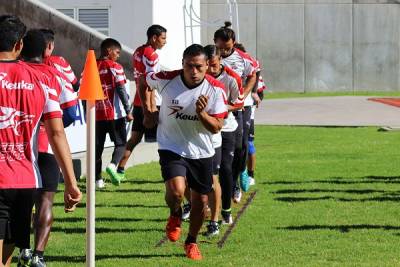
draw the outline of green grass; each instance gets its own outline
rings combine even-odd
[[[200,248],[205,258],[202,262],[191,262],[183,257],[182,240],[177,244],[166,243],[159,247],[154,246],[164,235],[163,231],[168,212],[163,199],[163,184],[161,183],[159,165],[155,163],[136,166],[128,171],[129,181],[117,188],[109,185],[106,191],[96,193],[97,234],[96,239],[97,266],[304,266],[400,266],[399,248],[400,234],[400,180],[399,155],[400,140],[398,132],[378,132],[376,128],[273,127],[258,126],[256,130],[257,166],[255,188],[258,192],[253,202],[242,216],[223,248],[218,248],[215,240],[208,242],[201,236]],[[75,213],[64,215],[61,202],[62,194],[58,193],[55,211],[56,218],[46,255],[49,266],[84,266],[85,254],[85,210],[82,205]],[[235,205],[235,212],[240,208]]]
[[[344,92],[309,92],[305,93],[287,92],[267,92],[265,95],[266,99],[272,99],[291,98],[312,97],[316,97],[339,96],[373,96],[392,97],[396,97],[400,96],[400,91],[366,91]]]

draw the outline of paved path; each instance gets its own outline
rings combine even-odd
[[[400,127],[400,108],[372,101],[366,100],[371,97],[353,96],[339,96],[337,97],[318,97],[265,100],[256,112],[256,124],[273,125],[304,125],[341,126],[381,126]]]

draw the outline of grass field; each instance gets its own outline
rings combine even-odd
[[[155,163],[136,166],[128,171],[128,181],[119,187],[109,185],[106,190],[96,192],[96,224],[97,228],[96,241],[97,266],[298,266],[400,266],[400,206],[400,156],[399,152],[400,140],[399,132],[378,132],[376,128],[275,127],[259,126],[256,130],[256,142],[258,161],[256,176],[257,183],[253,190],[258,190],[254,200],[242,216],[222,248],[217,247],[218,239],[210,240],[200,237],[200,247],[205,259],[201,262],[192,262],[184,257],[182,246],[183,238],[177,244],[166,242],[159,247],[155,246],[164,236],[164,227],[168,212],[163,199],[164,188],[160,178],[159,165]],[[84,203],[74,214],[64,214],[61,201],[62,196],[59,192],[55,209],[56,219],[46,255],[48,266],[85,266],[85,212]],[[235,206],[235,213],[241,207]]]

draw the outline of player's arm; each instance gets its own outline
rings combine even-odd
[[[154,110],[155,102],[155,93],[153,89],[147,84],[145,75],[141,75],[139,78],[139,97],[140,95],[143,111],[143,117],[144,115],[143,125],[147,128],[152,128],[157,124],[158,116],[158,110],[157,112],[155,108]]]
[[[251,75],[247,76],[246,80],[245,85],[243,88],[244,96],[245,99],[251,91],[252,93],[252,90],[256,82],[257,77],[256,74],[257,73],[252,73]]]
[[[131,106],[129,102],[129,97],[127,92],[125,86],[121,84],[117,84],[115,90],[121,101],[124,109],[127,115],[127,119],[130,120],[134,119],[133,118],[131,114]]]
[[[208,97],[203,95],[201,95],[196,102],[196,112],[198,116],[200,121],[207,130],[214,134],[218,133],[222,128],[224,119],[222,118],[215,117],[208,114],[205,110],[206,107],[208,102]]]
[[[54,118],[52,119],[45,120],[45,126],[49,141],[55,156],[58,164],[62,171],[64,179],[65,189],[64,193],[65,211],[70,212],[74,210],[76,206],[76,204],[80,202],[82,195],[78,187],[73,169],[71,154],[64,130],[64,126],[61,118]]]
[[[256,80],[253,87],[251,92],[252,96],[252,98],[253,98],[256,105],[257,108],[258,106],[261,102],[261,100],[258,94],[257,95],[258,84],[260,76],[260,71],[257,71],[256,74]]]

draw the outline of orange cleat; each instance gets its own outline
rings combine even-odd
[[[188,243],[190,244],[185,244],[184,247],[186,255],[186,257],[191,259],[194,260],[202,260],[202,256],[199,249],[197,244],[195,243]]]
[[[172,215],[168,218],[168,222],[166,226],[166,234],[168,238],[170,241],[175,242],[178,240],[179,240],[181,232],[181,219],[180,217],[172,216]]]

